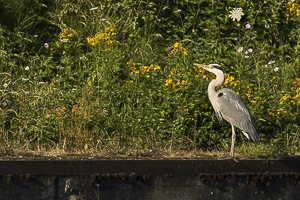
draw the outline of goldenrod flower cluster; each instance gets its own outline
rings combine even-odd
[[[288,85],[289,84],[291,85],[291,89],[292,93],[296,93],[294,97],[292,97],[290,98],[294,100],[291,100],[291,104],[293,105],[300,104],[300,78],[294,78],[296,79],[292,79],[288,81]]]
[[[130,68],[131,70],[130,76],[131,75],[135,73],[138,73],[145,74],[146,79],[147,78],[150,78],[150,74],[148,74],[152,71],[160,70],[161,68],[160,66],[152,64],[150,66],[146,66],[144,65],[138,68],[137,68],[135,63],[127,62],[127,68]]]
[[[127,80],[125,84],[122,86],[124,87],[128,88],[127,87],[131,88],[133,84],[133,80]]]
[[[300,5],[296,3],[294,3],[290,1],[288,2],[287,3],[287,7],[288,7],[287,9],[290,13],[295,14],[297,15],[295,16],[299,16],[300,14]]]
[[[171,87],[173,89],[177,87],[178,87],[180,91],[184,91],[184,86],[188,86],[189,85],[188,81],[184,80],[182,80],[182,74],[179,69],[173,68],[175,69],[172,69],[169,75],[170,78],[166,80],[165,86],[167,87]]]
[[[227,86],[232,86],[236,87],[238,85],[239,81],[234,81],[234,77],[229,75],[229,74],[224,73],[226,74],[224,74],[225,78],[224,85],[220,86],[220,88],[229,87]],[[215,78],[216,77],[209,77],[210,79],[211,80]]]
[[[234,81],[234,77],[229,75],[230,74],[226,74],[225,72],[225,80],[224,84],[227,88],[227,86],[232,86],[236,87],[238,85],[239,81],[237,80],[238,81]]]
[[[67,28],[69,29],[64,29],[64,30],[60,35],[60,41],[63,42],[65,40],[72,40],[74,36],[74,34],[72,30],[73,29]]]
[[[253,105],[257,104],[260,100],[262,104],[265,101],[261,100],[261,97],[251,97],[251,93],[254,91],[258,90],[258,88],[253,85],[255,84],[249,84],[245,89],[245,94],[248,98],[248,99],[252,104]]]
[[[287,94],[283,96],[280,100],[280,104],[281,104],[285,103],[283,102],[291,98],[291,95]]]
[[[287,82],[291,89],[288,93],[281,97],[279,101],[279,104],[283,106],[283,107],[277,110],[276,111],[274,107],[272,108],[277,115],[284,114],[285,114],[288,112],[284,106],[285,105],[287,105],[288,110],[289,110],[293,111],[292,107],[289,106],[298,106],[296,105],[300,104],[300,78],[294,78],[296,79],[292,79]],[[271,82],[279,77],[274,76],[271,80],[270,82]],[[288,113],[292,116],[293,114],[292,112]],[[269,111],[269,114],[272,115],[272,112]],[[275,84],[274,86],[276,86]],[[295,97],[294,95],[295,93]]]
[[[145,66],[143,65],[140,69],[142,73],[148,73],[152,70],[156,71],[157,70],[161,69],[160,66],[151,64],[150,66]]]
[[[126,67],[130,69],[132,72],[130,74],[132,75],[134,73],[139,73],[139,70],[137,70],[136,63],[129,62],[125,63],[128,65]]]
[[[112,28],[110,27],[108,27],[106,28],[104,33],[99,32],[96,34],[94,38],[89,37],[87,38],[87,42],[92,45],[95,46],[101,41],[105,41],[107,44],[111,44],[114,42],[111,40],[111,36],[115,35],[117,33],[114,33]],[[107,49],[105,50],[109,50],[111,49]]]
[[[173,47],[172,51],[167,55],[169,56],[176,55],[177,52],[183,52],[186,56],[187,54],[187,52],[185,48],[181,46],[183,45],[181,43],[177,43],[177,41],[173,46]]]
[[[291,88],[292,91],[295,92],[299,92],[300,86],[300,78],[294,78],[296,79],[292,79],[288,81],[289,85],[290,83],[292,87]]]

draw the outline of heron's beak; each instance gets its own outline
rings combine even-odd
[[[205,69],[209,69],[209,66],[207,65],[200,64],[194,63],[194,65],[198,66],[196,67],[201,67]]]

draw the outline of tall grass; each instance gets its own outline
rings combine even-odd
[[[0,48],[0,92],[0,116],[1,148],[3,153],[19,150],[61,149],[67,151],[110,151],[128,155],[162,150],[187,152],[201,150],[229,151],[231,139],[231,127],[229,122],[219,126],[207,96],[207,86],[214,76],[194,67],[193,63],[219,63],[227,74],[224,86],[234,90],[244,99],[254,117],[264,144],[258,146],[252,145],[238,132],[238,151],[244,155],[259,157],[274,157],[297,154],[299,150],[299,137],[300,75],[298,55],[299,49],[299,2],[266,1],[262,2],[236,1],[152,1],[53,1],[21,0],[1,3]],[[228,16],[235,7],[242,7],[244,15],[240,21],[234,21]]]

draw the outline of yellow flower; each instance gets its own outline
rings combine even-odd
[[[183,46],[181,45],[183,44],[179,43],[176,42],[173,46],[175,48]]]
[[[87,38],[87,42],[90,43],[92,38],[88,37]]]
[[[154,70],[158,70],[161,69],[160,66],[156,65],[155,64]]]
[[[167,86],[171,84],[172,83],[172,79],[168,79],[167,81],[166,79],[166,82],[165,86]]]
[[[182,51],[186,56],[187,54],[187,52],[185,48],[183,48],[181,43],[177,43],[177,41],[173,46],[173,47],[172,51],[168,54],[169,56],[174,55],[179,51]]]
[[[296,3],[289,2],[287,3],[288,7],[287,10],[292,14],[296,14],[296,16],[299,16],[300,15],[299,11],[300,7],[300,5]]]

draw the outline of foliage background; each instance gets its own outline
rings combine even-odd
[[[215,77],[194,67],[192,63],[219,63],[227,74],[225,86],[234,90],[244,99],[256,121],[264,144],[258,146],[251,144],[238,131],[237,148],[239,153],[246,156],[263,157],[274,157],[290,155],[296,155],[299,150],[299,138],[300,74],[298,57],[299,53],[299,2],[266,0],[262,2],[226,0],[215,1],[201,0],[172,1],[166,0],[139,1],[123,0],[90,1],[72,0],[14,0],[10,1],[0,0],[0,115],[1,149],[4,154],[19,149],[30,150],[51,149],[62,149],[66,151],[115,151],[125,155],[148,154],[156,150],[173,150],[186,151],[209,150],[229,151],[231,139],[231,127],[229,123],[218,124],[207,96],[207,88],[209,81]],[[244,15],[239,22],[233,21],[229,16],[231,9],[242,7]],[[243,52],[236,51],[243,46]],[[245,28],[248,23],[251,27]]]

